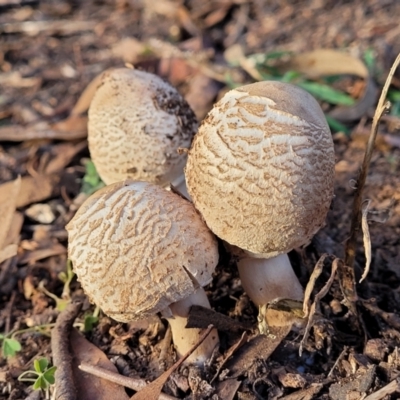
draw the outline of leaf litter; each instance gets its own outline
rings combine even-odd
[[[53,47],[62,59],[48,65],[34,63],[24,71],[16,71],[6,87],[4,97],[6,112],[0,114],[0,142],[15,164],[25,169],[20,179],[19,194],[12,195],[18,175],[16,168],[7,167],[13,179],[0,180],[0,209],[11,211],[0,215],[1,234],[8,239],[7,247],[0,247],[4,260],[1,265],[0,289],[5,307],[0,313],[4,333],[22,331],[30,320],[42,316],[50,329],[58,312],[45,312],[56,304],[40,292],[40,285],[47,281],[46,290],[60,295],[63,288],[58,275],[66,266],[66,239],[64,226],[81,202],[78,183],[86,171],[80,160],[88,155],[86,148],[86,113],[96,82],[85,92],[83,88],[102,71],[127,60],[171,79],[194,104],[200,119],[206,113],[220,90],[229,80],[241,84],[261,77],[251,62],[251,54],[260,53],[254,33],[249,17],[259,5],[245,6],[232,1],[225,4],[191,4],[167,14],[181,31],[196,39],[171,43],[153,39],[154,29],[163,32],[164,24],[142,26],[143,39],[140,46],[121,46],[118,53],[113,49],[121,30],[133,23],[124,18],[122,11],[132,6],[123,2],[106,15],[107,4],[86,27],[84,16],[94,5],[82,6],[83,20],[69,25],[62,20],[75,14],[65,3],[43,10],[53,21],[28,21],[32,13],[21,14],[22,22],[7,22],[2,27],[4,33],[20,35],[21,43],[5,41],[3,69],[14,67],[15,54],[34,55],[29,45],[23,49],[20,44],[34,41],[48,58],[48,38],[72,48],[66,59],[61,47]],[[197,379],[197,387],[188,385],[188,372],[183,368],[176,371],[151,395],[155,399],[161,387],[177,399],[187,395],[191,386],[196,396],[228,399],[267,396],[280,399],[341,398],[347,394],[376,400],[399,392],[397,350],[399,325],[398,268],[385,269],[380,265],[398,265],[398,243],[400,216],[398,184],[399,153],[395,143],[396,116],[382,115],[382,138],[388,138],[386,148],[377,150],[371,161],[370,178],[365,189],[373,207],[390,203],[391,214],[385,227],[370,221],[370,238],[365,259],[371,269],[361,285],[356,283],[362,275],[360,266],[339,262],[346,255],[334,252],[331,275],[324,267],[318,270],[319,279],[312,271],[329,240],[339,249],[346,238],[353,192],[347,183],[350,170],[346,168],[338,171],[336,197],[327,225],[306,249],[296,249],[291,255],[294,267],[307,266],[309,272],[300,277],[305,287],[311,277],[304,308],[282,302],[270,305],[267,311],[309,316],[308,326],[299,333],[291,330],[291,323],[280,330],[270,327],[266,336],[258,335],[255,309],[248,301],[237,307],[242,295],[237,275],[224,253],[215,279],[209,289],[210,300],[216,309],[226,315],[241,310],[234,317],[238,325],[254,327],[243,337],[238,330],[222,332],[223,344],[207,375]],[[375,61],[370,56],[368,69],[354,56],[331,50],[316,50],[308,53],[299,45],[295,54],[289,43],[288,50],[270,57],[277,67],[281,61],[289,62],[287,72],[278,66],[283,79],[299,79],[299,75],[314,72],[314,91],[325,86],[324,73],[353,76],[346,85],[359,81],[361,97],[354,97],[354,106],[340,107],[326,102],[335,101],[336,92],[330,92],[323,105],[330,116],[346,124],[349,137],[334,136],[339,161],[354,162],[361,159],[363,149],[354,145],[351,122],[368,115],[375,102],[374,81],[370,66]],[[118,329],[118,324],[101,315],[98,323],[85,336],[91,341],[83,345],[82,356],[90,354],[89,347],[97,354],[108,358],[120,373],[154,381],[163,373],[150,368],[150,359],[158,357],[163,330],[135,330],[121,338],[128,353],[115,355],[110,351],[116,338],[109,334],[111,328]],[[16,335],[22,348],[15,357],[0,362],[1,370],[12,374],[0,384],[10,399],[24,398],[30,388],[17,383],[18,371],[27,370],[34,354],[46,353],[62,364],[55,351],[50,352],[48,339],[41,340],[40,348],[34,345],[35,330]],[[236,38],[247,37],[248,42],[242,42],[239,67],[227,67],[215,57],[218,46],[210,46],[195,36],[204,28],[218,38],[217,32],[230,32],[224,45],[232,47]],[[47,205],[55,217],[46,229],[29,209],[40,202]],[[76,281],[71,282],[71,298],[83,300],[85,312],[91,309]],[[144,2],[143,11],[147,25],[162,14]],[[29,282],[36,296],[27,298],[19,293],[18,282]],[[102,53],[96,48],[99,38],[114,30],[119,34],[108,41]],[[384,342],[386,350],[374,358],[370,349],[377,338]],[[18,114],[7,99],[22,98],[22,90],[27,97]],[[288,18],[294,11],[290,5],[276,13],[276,20]],[[358,237],[354,253],[359,261],[363,261],[362,242]],[[163,343],[166,364],[173,365],[173,352]],[[65,83],[46,87],[42,85],[52,76]],[[389,41],[396,27],[388,25],[383,31]],[[58,99],[61,93],[67,93],[66,108]],[[383,11],[378,8],[375,14],[376,21],[382,21]],[[215,384],[211,394],[201,382]],[[283,24],[280,30],[289,32],[293,24]],[[83,327],[82,316],[79,312],[75,324]],[[292,42],[304,43],[294,32]],[[89,377],[82,385],[89,388],[93,383]],[[266,43],[279,32],[272,29]],[[42,242],[37,240],[36,232],[43,232]],[[240,16],[240,22],[230,19],[231,14]],[[364,232],[367,214],[364,207]],[[328,39],[320,37],[320,46]],[[204,323],[214,315],[204,316]],[[327,13],[320,13],[322,22]],[[40,105],[35,98],[39,92]],[[31,79],[36,70],[40,74]],[[366,378],[370,384],[362,386]],[[72,53],[72,63],[67,60]],[[302,70],[301,61],[307,66]]]

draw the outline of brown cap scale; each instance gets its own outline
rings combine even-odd
[[[196,117],[187,103],[175,89],[156,75],[142,71],[125,68],[121,68],[104,72],[89,109],[88,137],[90,154],[100,176],[107,185],[128,178],[152,182],[164,186],[172,182],[178,184],[183,178],[183,168],[186,162],[187,154],[178,154],[178,147],[189,147],[197,128]]]
[[[230,244],[244,250],[246,256],[238,263],[243,285],[254,302],[260,306],[278,297],[302,299],[302,289],[291,268],[286,253],[307,243],[323,224],[333,196],[334,162],[334,150],[330,131],[321,108],[313,97],[303,90],[290,84],[266,81],[244,86],[228,92],[212,109],[199,129],[191,147],[185,172],[188,190],[195,206],[199,210],[210,229],[218,236]],[[265,266],[266,262],[256,261],[253,257],[269,259],[270,269]],[[268,272],[260,272],[264,268]]]
[[[80,283],[92,302],[101,307],[105,313],[118,321],[125,322],[144,318],[161,311],[173,319],[174,308],[179,308],[176,320],[186,319],[189,308],[194,303],[210,307],[202,287],[210,283],[218,258],[217,242],[191,204],[179,196],[151,183],[130,181],[128,180],[107,186],[94,194],[83,204],[67,227],[69,238],[69,255]],[[176,330],[171,323],[174,343],[179,354],[185,353],[197,340],[200,334],[199,329],[187,329],[182,333],[184,324]],[[189,362],[202,362],[210,356],[218,341],[218,334],[214,331],[190,358]]]

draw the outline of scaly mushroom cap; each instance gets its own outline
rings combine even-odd
[[[197,128],[197,123],[195,115],[183,97],[172,87],[158,76],[142,71],[122,68],[108,71],[104,73],[91,103],[89,111],[88,138],[90,154],[100,176],[105,183],[109,184],[129,178],[151,182],[164,186],[183,174],[183,169],[187,158],[186,154],[178,154],[177,149],[181,147],[189,147]]]
[[[218,252],[216,240],[190,202],[183,199],[179,196],[153,184],[126,180],[103,188],[87,199],[67,226],[69,237],[69,257],[73,263],[74,270],[84,290],[92,302],[101,307],[106,314],[118,321],[125,322],[145,318],[166,308],[171,304],[195,292],[198,287],[209,283],[218,260]]]
[[[323,224],[333,196],[334,166],[334,149],[330,131],[321,108],[312,96],[298,87],[284,83],[268,81],[248,85],[228,92],[212,109],[200,127],[191,147],[185,172],[188,191],[195,205],[212,231],[222,239],[257,256],[268,258],[287,252],[308,242]]]

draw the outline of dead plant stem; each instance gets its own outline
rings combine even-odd
[[[391,68],[382,91],[374,116],[372,124],[371,131],[358,180],[354,199],[352,215],[351,221],[350,236],[347,242],[345,254],[345,264],[351,268],[354,275],[354,265],[356,244],[356,240],[360,230],[361,226],[363,196],[363,192],[375,143],[380,119],[382,118],[383,114],[389,110],[390,103],[386,101],[386,96],[394,74],[400,62],[400,53]],[[352,282],[356,282],[354,278]]]

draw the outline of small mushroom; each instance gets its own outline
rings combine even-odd
[[[188,148],[198,127],[196,118],[190,107],[177,90],[157,76],[143,71],[125,68],[104,71],[89,108],[88,139],[90,154],[100,176],[105,183],[109,184],[127,179],[141,180],[155,183],[162,186],[172,184],[186,194],[183,171],[188,156],[184,153],[178,153],[178,147]]]
[[[223,240],[232,245],[239,258],[238,267],[243,287],[256,306],[265,305],[278,298],[302,300],[303,290],[291,266],[287,253],[293,249],[305,245],[324,223],[333,195],[334,167],[334,151],[332,137],[324,115],[316,100],[304,90],[290,84],[266,81],[240,87],[227,93],[213,108],[203,122],[192,143],[185,172],[188,191],[195,205],[212,231]]]
[[[201,335],[201,329],[185,329],[186,321],[191,305],[211,306],[202,287],[210,283],[218,258],[218,252],[216,240],[190,202],[184,200],[180,196],[151,183],[128,180],[106,186],[87,199],[67,226],[69,238],[69,257],[73,263],[75,273],[89,299],[115,320],[125,322],[146,318],[160,311],[169,321],[176,350],[179,356],[186,353],[198,340]],[[218,342],[218,331],[214,330],[189,358],[188,363],[201,364],[210,357]]]

